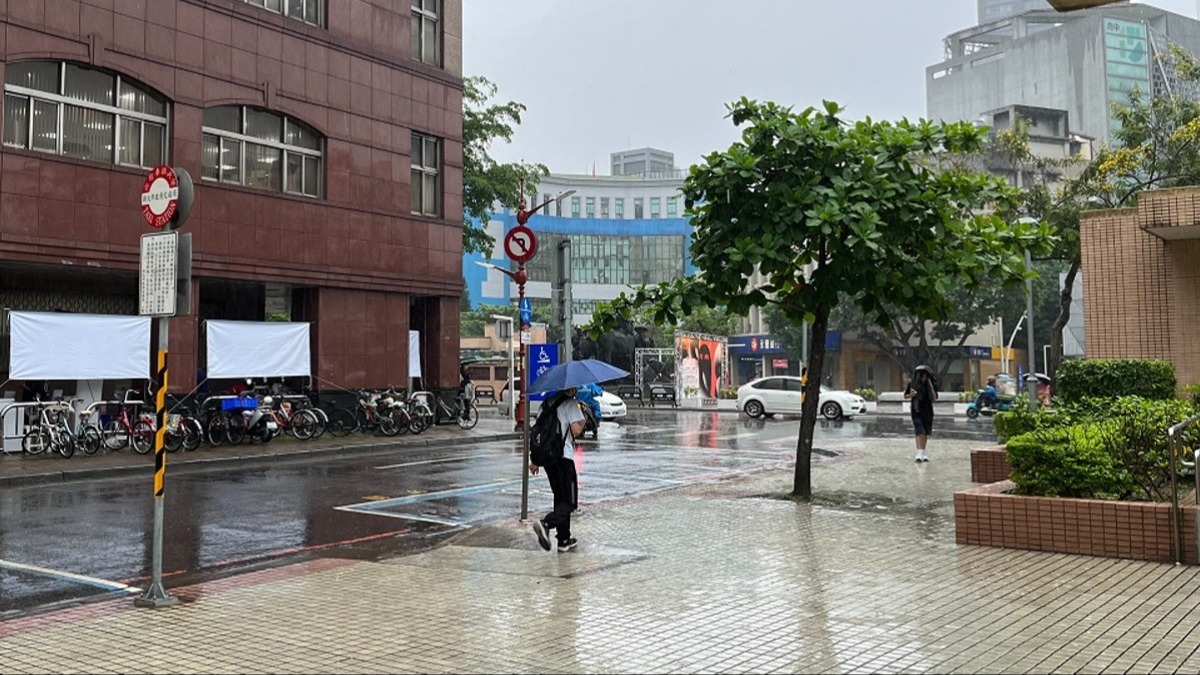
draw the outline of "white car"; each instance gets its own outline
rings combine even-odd
[[[601,412],[601,420],[610,421],[625,417],[627,414],[627,408],[624,400],[618,396],[607,391],[602,391],[601,395],[597,397]]]
[[[601,419],[607,421],[623,418],[627,415],[627,407],[623,399],[607,391],[602,391],[601,395],[597,397],[601,412]],[[510,386],[505,386],[499,394],[500,408],[507,411],[507,403],[510,390]],[[512,382],[512,387],[518,386],[515,377]],[[541,404],[537,404],[531,407],[536,408]]]
[[[801,414],[802,379],[798,377],[790,376],[774,376],[757,379],[744,385],[738,389],[738,409],[755,418],[777,414]],[[867,413],[866,400],[848,391],[830,389],[822,384],[819,402],[819,412],[827,419],[834,420]]]

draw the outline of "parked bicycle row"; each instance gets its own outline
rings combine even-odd
[[[326,432],[338,438],[355,433],[372,433],[390,437],[406,433],[419,434],[439,422],[453,420],[461,429],[471,429],[478,423],[478,410],[473,401],[457,398],[450,404],[432,392],[422,391],[411,393],[390,389],[356,392],[353,407],[317,406],[310,394],[266,395],[241,394],[210,396],[189,405],[174,406],[169,415],[163,441],[166,451],[195,450],[205,443],[215,447],[245,443],[267,443],[284,433],[302,441],[321,438]],[[114,452],[129,448],[142,455],[153,451],[158,426],[152,409],[131,390],[122,401],[98,401],[81,408],[85,399],[75,398],[33,405],[22,440],[22,450],[29,455],[56,453],[68,458],[78,452],[91,456],[103,451]]]

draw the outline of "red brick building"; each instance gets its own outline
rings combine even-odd
[[[421,330],[425,386],[453,386],[458,379],[458,304],[461,291],[462,135],[461,0],[13,0],[0,3],[0,66],[5,84],[0,172],[0,299],[4,308],[137,314],[138,237],[147,229],[139,217],[139,193],[148,168],[163,163],[186,169],[196,182],[195,208],[185,230],[194,234],[193,314],[171,323],[172,390],[190,391],[203,358],[203,319],[264,320],[278,314],[313,324],[313,373],[326,382],[352,387],[407,383],[407,331]],[[1,335],[0,370],[7,370],[7,335]]]

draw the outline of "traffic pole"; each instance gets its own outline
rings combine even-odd
[[[159,318],[159,345],[156,374],[159,385],[155,395],[156,427],[154,443],[155,470],[154,475],[154,519],[151,584],[140,597],[135,599],[134,604],[138,607],[158,608],[171,606],[178,603],[178,599],[166,593],[162,581],[165,478],[166,459],[165,438],[167,431],[167,419],[166,396],[168,388],[169,376],[167,364],[169,329],[169,318]]]
[[[521,522],[525,522],[528,518],[528,511],[530,448],[530,426],[528,422],[529,404],[526,382],[528,370],[528,350],[524,340],[525,324],[521,322],[520,367],[518,373],[520,400],[518,404],[520,408],[519,421],[522,433],[522,446],[523,454],[522,473]],[[519,308],[525,297],[525,283],[526,275],[524,263],[519,263],[517,276],[519,292]]]

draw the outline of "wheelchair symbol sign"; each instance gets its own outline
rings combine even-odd
[[[550,343],[548,344],[534,344],[529,346],[529,353],[531,362],[528,374],[530,384],[552,367],[559,364],[559,353],[557,344]],[[547,397],[543,394],[531,394],[529,397],[531,401],[541,401]]]

